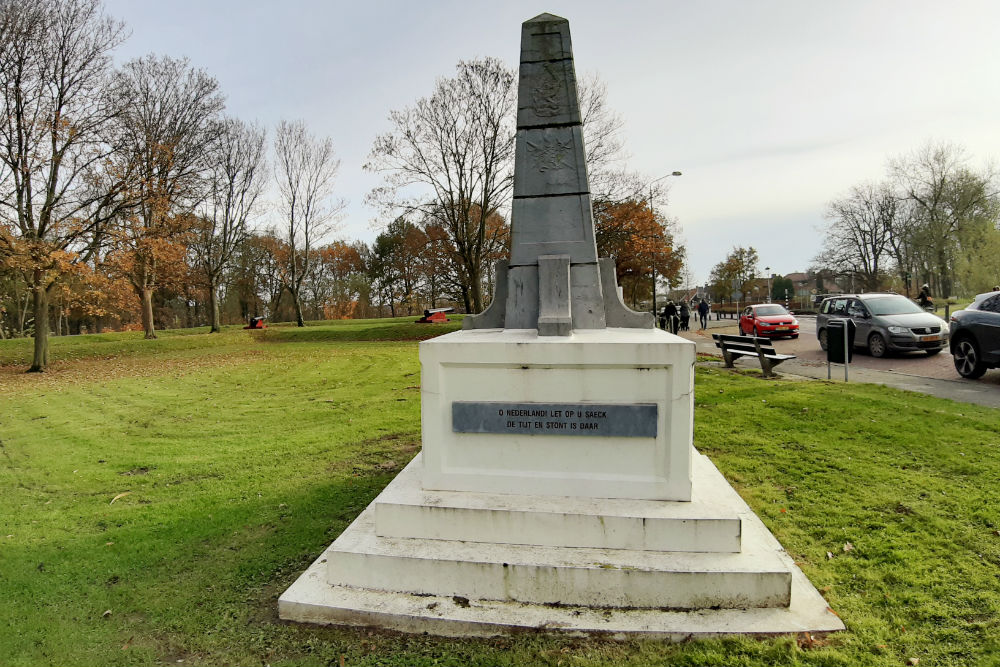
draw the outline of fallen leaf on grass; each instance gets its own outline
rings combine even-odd
[[[134,638],[134,636],[129,638],[121,648],[122,651],[126,650],[130,647],[131,643]]]
[[[850,542],[846,542],[843,546],[843,551],[846,553],[851,551],[854,549],[854,545]]]
[[[102,618],[109,618],[112,613],[112,609],[108,609],[101,614]]]
[[[112,504],[121,498],[131,494],[133,492],[129,491],[124,492],[120,493],[113,497],[109,504]]]
[[[826,553],[828,560],[830,560],[834,558],[834,554],[833,553],[828,551]]]
[[[919,664],[919,658],[914,657],[910,657],[912,658],[909,658],[908,663],[910,665],[915,666]]]

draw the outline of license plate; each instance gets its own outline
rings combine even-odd
[[[778,326],[780,327],[776,327],[776,330],[782,331],[789,330],[790,327],[784,326]]]
[[[929,335],[921,337],[921,342],[930,342],[942,340],[940,335]]]

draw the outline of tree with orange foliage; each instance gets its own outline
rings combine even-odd
[[[107,130],[121,108],[107,93],[106,83],[111,64],[111,52],[125,37],[124,25],[104,15],[100,0],[22,0],[0,4],[0,197],[0,259],[9,270],[21,272],[32,295],[34,322],[34,352],[29,372],[42,372],[48,364],[49,296],[60,277],[86,258],[98,241],[101,227],[115,211],[106,204],[115,197],[117,186],[107,190],[96,187],[94,175],[117,148],[107,140]]]
[[[362,255],[362,243],[351,244],[344,241],[335,241],[318,249],[306,287],[312,296],[312,302],[318,317],[325,319],[347,319],[355,316],[359,305],[363,299],[367,301],[368,287]]]
[[[618,284],[622,286],[633,306],[652,294],[654,266],[657,279],[662,279],[672,288],[680,284],[686,250],[677,241],[673,222],[652,210],[648,201],[633,199],[617,202],[606,201],[594,201],[595,234],[599,255],[613,257],[616,261]]]
[[[192,68],[187,60],[150,55],[127,63],[116,76],[115,86],[124,101],[124,112],[119,116],[118,130],[125,148],[125,159],[132,175],[130,196],[137,205],[126,215],[120,216],[115,234],[118,266],[130,280],[140,301],[142,323],[146,339],[156,338],[153,311],[153,293],[168,278],[185,268],[186,244],[196,219],[190,214],[206,193],[205,175],[210,143],[219,130],[218,116],[224,105],[217,81],[202,70]]]

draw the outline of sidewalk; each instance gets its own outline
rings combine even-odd
[[[1000,409],[1000,393],[994,385],[980,381],[959,379],[948,380],[923,377],[896,372],[867,369],[852,365],[848,371],[849,382],[858,382],[879,384],[899,389],[923,393],[933,396]],[[698,352],[707,354],[720,355],[711,337],[711,332],[738,334],[737,323],[733,320],[710,320],[708,331],[693,330],[679,333],[681,337],[696,343]],[[827,380],[827,367],[825,363],[807,362],[794,359],[786,361],[776,368],[777,374],[794,375],[814,379]],[[754,368],[759,369],[759,363],[756,359],[742,358],[734,362],[737,367]],[[842,365],[832,365],[832,382],[843,382],[844,370]]]

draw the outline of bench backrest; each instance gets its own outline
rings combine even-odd
[[[757,344],[759,344],[759,350],[765,354],[776,354],[773,344],[769,339],[758,337],[721,334],[712,334],[712,338],[716,340],[717,346],[721,347],[720,343],[723,343],[727,349],[738,352],[747,352],[756,354],[758,349]]]

